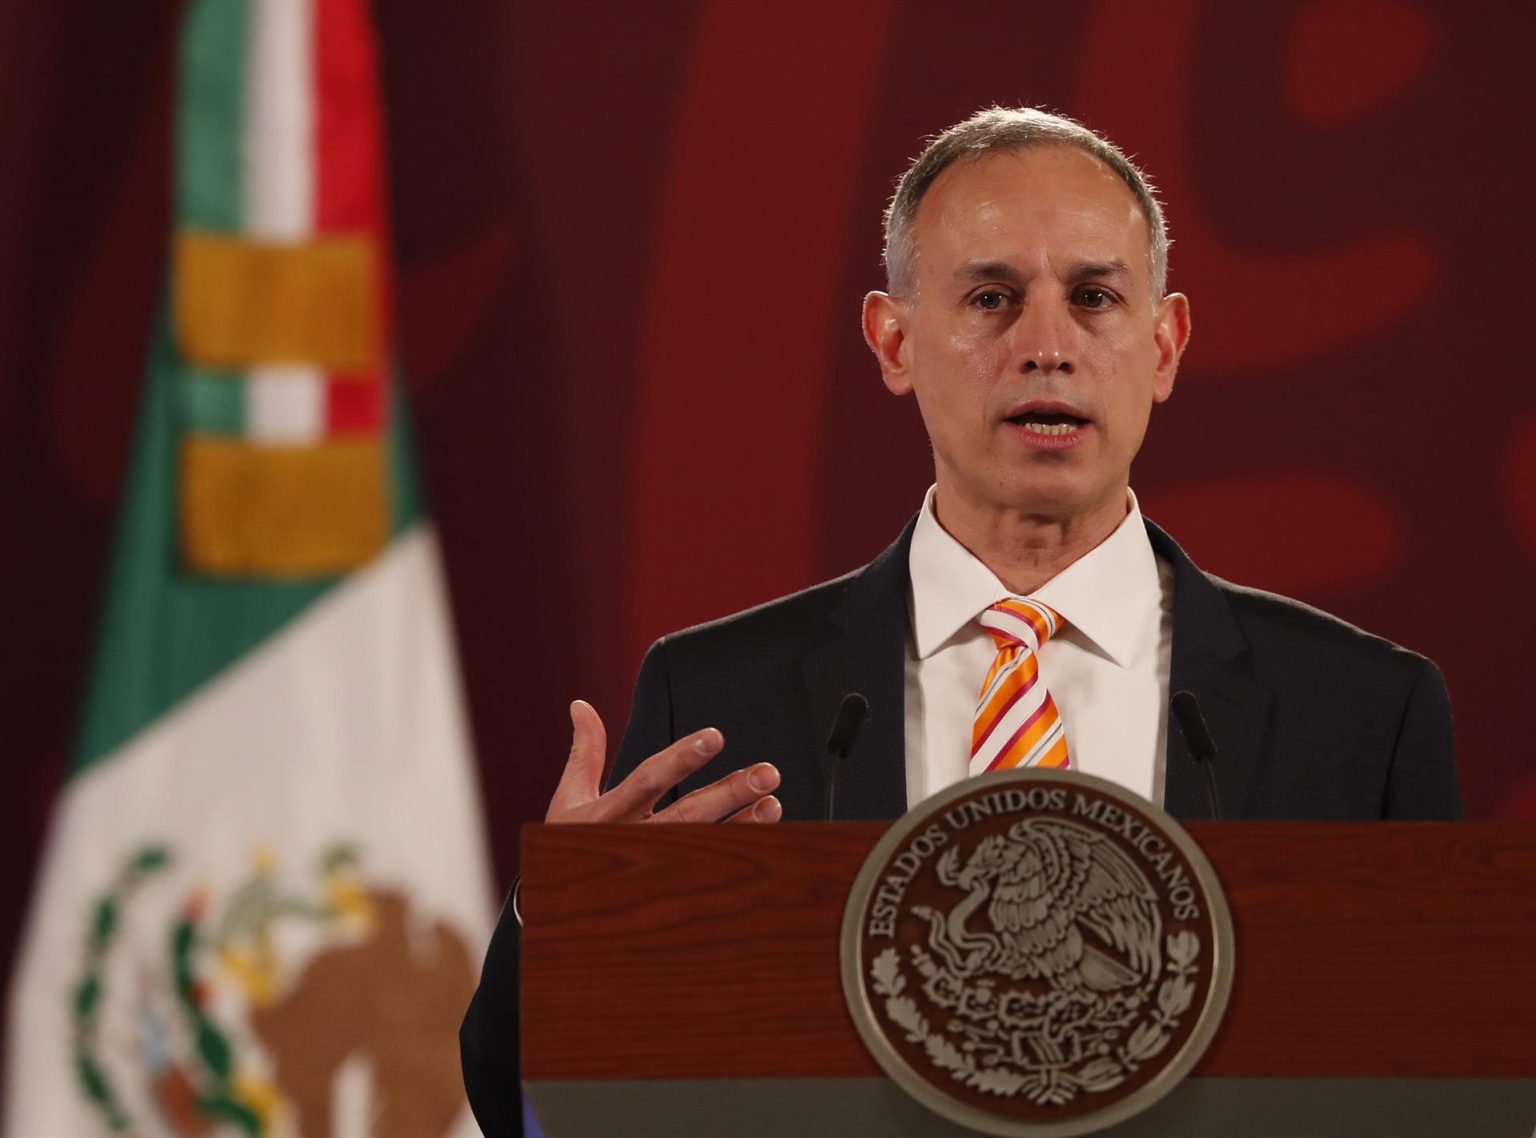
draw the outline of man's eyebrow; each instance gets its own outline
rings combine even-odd
[[[967,262],[956,269],[955,278],[963,282],[978,282],[986,280],[999,280],[1016,281],[1021,275],[1015,267],[1005,261]]]
[[[1074,283],[1095,279],[1130,275],[1130,267],[1123,261],[1116,260],[1107,262],[1087,262],[1072,266],[1068,274],[1068,279]]]
[[[979,261],[961,264],[955,271],[955,279],[963,283],[997,280],[1016,282],[1022,275],[1015,266],[1005,261]],[[1114,260],[1103,262],[1094,261],[1079,263],[1071,266],[1067,273],[1068,282],[1076,284],[1088,280],[1129,276],[1131,272],[1130,267],[1123,261]]]

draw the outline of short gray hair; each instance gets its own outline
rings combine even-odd
[[[913,229],[920,202],[944,170],[959,160],[974,161],[991,154],[1015,152],[1042,147],[1066,147],[1080,150],[1110,167],[1131,189],[1148,227],[1150,274],[1156,300],[1165,295],[1169,241],[1163,213],[1150,180],[1114,143],[1072,118],[1035,108],[1005,108],[996,106],[980,111],[934,137],[902,175],[884,216],[884,260],[889,291],[896,296],[906,296],[915,285],[916,244]]]

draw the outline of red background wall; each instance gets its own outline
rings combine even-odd
[[[568,746],[566,702],[582,694],[620,731],[639,654],[651,637],[853,568],[883,547],[915,508],[932,472],[915,405],[886,395],[856,328],[861,293],[879,284],[879,212],[892,180],[924,136],[990,102],[1047,104],[1086,118],[1141,158],[1164,189],[1174,238],[1172,284],[1193,297],[1196,330],[1174,401],[1159,411],[1134,479],[1144,505],[1210,571],[1298,596],[1435,657],[1449,677],[1471,816],[1536,818],[1536,773],[1526,724],[1536,612],[1536,388],[1532,384],[1532,15],[1511,8],[1384,0],[958,6],[909,2],[564,5],[487,0],[378,0],[390,106],[402,348],[429,492],[442,533],[495,853],[503,882],[515,867],[517,823],[540,816]],[[80,698],[165,238],[173,1],[32,0],[0,6],[0,503],[4,516],[6,794],[0,796],[0,949],[7,964]]]

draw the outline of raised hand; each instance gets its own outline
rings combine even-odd
[[[721,752],[725,741],[718,730],[709,727],[683,738],[645,760],[622,782],[603,793],[599,787],[607,752],[605,727],[594,707],[579,699],[571,705],[573,739],[568,761],[546,814],[546,823],[615,822],[777,822],[782,815],[782,804],[770,793],[779,786],[780,774],[770,763],[758,763],[683,796],[659,812],[652,809],[661,797]]]

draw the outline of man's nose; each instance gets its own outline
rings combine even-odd
[[[1055,373],[1072,374],[1076,369],[1076,351],[1075,324],[1065,306],[1053,300],[1033,298],[1024,305],[1014,329],[1017,366],[1022,373]]]

